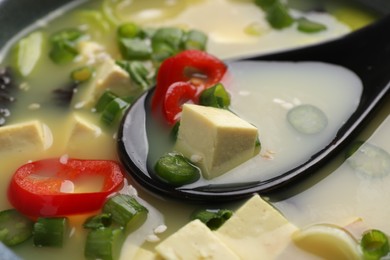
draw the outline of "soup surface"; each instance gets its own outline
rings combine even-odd
[[[69,82],[69,73],[84,64],[83,59],[76,59],[73,63],[59,66],[52,63],[48,55],[49,36],[60,29],[77,27],[87,34],[87,41],[96,42],[105,47],[103,53],[119,60],[120,54],[116,44],[116,28],[112,24],[132,21],[146,27],[177,26],[181,28],[203,30],[208,36],[207,51],[223,59],[274,51],[300,46],[334,38],[349,32],[356,24],[343,23],[334,16],[322,12],[290,10],[294,17],[303,16],[327,25],[327,31],[311,34],[299,32],[294,26],[281,30],[272,29],[266,21],[264,12],[251,1],[220,0],[216,1],[197,0],[177,1],[120,1],[106,0],[102,1],[77,1],[39,20],[9,41],[0,51],[0,65],[15,67],[15,45],[22,38],[35,31],[42,32],[44,41],[37,49],[41,54],[32,72],[24,78],[15,73],[18,87],[13,93],[17,100],[10,108],[12,115],[6,118],[6,126],[34,120],[41,122],[46,146],[39,150],[29,146],[13,150],[0,149],[2,160],[0,167],[2,178],[0,185],[0,210],[11,208],[7,195],[8,184],[16,169],[27,162],[49,158],[111,159],[117,161],[116,146],[116,129],[103,126],[97,113],[74,102],[69,106],[58,103],[53,91],[67,86]],[[297,145],[307,147],[306,154],[300,154],[301,158],[290,158],[294,160],[301,160],[328,141],[333,132],[354,109],[360,96],[360,82],[348,71],[325,64],[297,64],[294,68],[298,73],[307,73],[303,78],[292,75],[291,64],[258,64],[262,77],[258,83],[255,78],[240,77],[240,68],[232,70],[235,75],[230,91],[232,95],[232,107],[238,114],[259,127],[260,135],[266,151],[277,154],[266,160],[271,174],[277,167],[288,168],[290,164],[281,167],[278,162],[290,157]],[[385,223],[389,213],[383,206],[388,198],[386,190],[386,176],[376,178],[360,176],[343,164],[341,157],[303,184],[298,191],[294,188],[271,196],[271,202],[292,222],[300,227],[313,223],[323,222],[344,225],[354,218],[362,218],[368,227],[376,227],[390,234],[390,228]],[[189,222],[189,217],[195,209],[207,207],[236,209],[243,201],[221,205],[189,205],[185,202],[173,201],[150,194],[130,181],[131,186],[122,192],[138,195],[139,199],[149,210],[148,219],[138,230],[128,236],[122,248],[120,259],[133,259],[140,247],[153,250],[157,243]],[[295,133],[288,146],[290,150],[283,150],[287,140],[275,138],[274,132],[280,132],[280,136],[292,136],[280,128],[279,124],[287,124],[283,115],[292,106],[307,102],[315,104],[327,114],[329,121],[329,132],[325,131],[320,138],[315,137],[315,147],[309,139],[302,140]],[[70,235],[62,248],[35,248],[30,240],[11,249],[23,259],[74,259],[85,259],[83,252],[87,233],[81,226],[88,215],[69,217]],[[389,151],[390,145],[385,135],[389,128],[388,120],[384,120],[389,113],[390,108],[387,104],[377,115],[371,127],[361,137],[365,140],[380,125],[369,141]],[[69,142],[75,124],[81,117],[91,128],[90,134],[76,138],[74,142]],[[296,259],[313,258],[302,250],[292,246],[287,253],[296,255]],[[97,188],[83,182],[77,188],[88,190]],[[162,233],[154,233],[155,228],[167,226],[167,230]],[[326,72],[326,79],[319,82],[315,76]],[[265,102],[254,110],[253,103]],[[332,106],[323,102],[332,99]],[[335,90],[339,100],[333,100]],[[352,13],[357,12],[354,7],[349,7]],[[109,18],[99,19],[108,14],[112,14]],[[258,69],[251,65],[247,70]],[[83,90],[73,96],[80,96]],[[365,12],[361,11],[364,22]],[[317,178],[325,178],[317,183]],[[255,88],[259,82],[261,88]],[[96,186],[102,185],[98,180]]]

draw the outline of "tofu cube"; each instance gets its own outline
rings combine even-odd
[[[227,110],[190,104],[184,104],[181,119],[177,140],[175,146],[175,150],[181,153],[192,161],[196,165],[201,168],[203,177],[207,179],[211,179],[221,175],[249,159],[255,155],[255,146],[258,132],[257,128],[234,114]]]
[[[66,150],[69,156],[80,158],[86,158],[86,155],[89,159],[99,157],[106,156],[113,152],[114,145],[112,144],[113,140],[112,136],[108,134],[103,132],[101,128],[94,122],[93,118],[90,118],[80,113],[76,113],[71,116],[67,124],[69,128],[67,129],[68,133],[64,139]]]
[[[48,148],[52,145],[53,139],[50,129],[39,121],[33,121],[4,126],[0,127],[0,153],[21,153],[27,151],[42,151]]]
[[[223,242],[242,259],[275,259],[282,254],[286,248],[292,245],[291,235],[297,230],[297,227],[289,222],[282,214],[258,195],[255,195],[237,210],[235,214],[220,227],[215,233],[219,238]]]
[[[72,128],[70,133],[69,142],[69,143],[76,142],[83,139],[90,139],[90,140],[99,136],[103,133],[102,132],[101,128],[90,122],[86,119],[80,116],[75,114],[72,118]]]
[[[218,238],[210,229],[199,220],[194,220],[183,227],[178,231],[160,243],[156,248],[157,253],[164,259],[174,260],[185,259],[191,260],[206,259],[215,260],[219,259],[223,260],[240,259],[225,245]]]
[[[87,65],[95,68],[95,74],[92,80],[84,86],[78,89],[73,98],[72,104],[75,108],[92,107],[96,104],[97,101],[106,89],[109,89],[120,96],[126,96],[131,94],[134,89],[131,82],[129,74],[126,71],[116,64],[115,60],[105,51],[104,47],[97,43],[92,41],[83,41],[78,44],[78,49],[80,53],[78,60],[81,67]]]
[[[106,89],[109,89],[115,93],[120,96],[125,96],[130,94],[132,90],[132,85],[128,73],[116,64],[114,60],[110,58],[108,58],[96,66],[96,72],[93,79],[82,88],[79,88],[73,97],[72,104],[75,108],[92,107],[96,104],[97,101]]]

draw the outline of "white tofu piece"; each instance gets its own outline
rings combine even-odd
[[[74,141],[76,141],[80,139],[88,138],[92,139],[97,137],[101,135],[103,133],[102,132],[101,128],[90,122],[84,118],[79,115],[75,114],[74,114],[72,119],[73,123],[73,125],[70,134],[69,141],[70,143]]]
[[[0,127],[0,153],[21,153],[27,151],[42,151],[48,148],[52,145],[53,141],[52,133],[49,128],[38,120],[4,126]]]
[[[109,89],[120,96],[125,96],[130,94],[134,89],[131,82],[129,74],[123,69],[115,63],[115,60],[111,58],[109,54],[105,52],[104,48],[100,45],[94,42],[90,42],[80,42],[78,48],[80,53],[79,63],[82,65],[90,65],[95,68],[95,73],[93,79],[78,89],[72,100],[72,104],[75,108],[92,107],[96,104],[97,101],[106,89]]]
[[[190,159],[196,165],[201,168],[203,177],[207,179],[211,179],[221,175],[249,159],[255,155],[255,145],[258,134],[258,131],[256,127],[227,110],[190,104],[184,104],[181,116],[181,120],[177,140],[174,149]]]
[[[285,249],[292,244],[291,236],[298,228],[286,220],[282,214],[258,195],[256,194],[237,210],[235,214],[218,229],[214,233],[234,252],[242,259],[258,259],[275,259],[282,254]]]
[[[164,259],[175,260],[192,260],[205,259],[216,260],[220,259],[221,260],[240,259],[223,243],[217,237],[210,229],[199,220],[194,220],[183,227],[178,231],[159,244],[156,248],[157,253]]]
[[[134,260],[161,260],[164,258],[162,258],[155,253],[149,250],[145,249],[141,247],[137,252],[133,259]]]
[[[104,148],[103,144],[107,140],[111,140],[112,143],[112,138],[110,138],[104,133],[100,127],[93,123],[94,122],[83,115],[76,113],[71,116],[68,124],[69,128],[69,132],[66,139],[66,149],[69,154],[74,157],[77,157],[94,154],[94,150],[99,150]]]

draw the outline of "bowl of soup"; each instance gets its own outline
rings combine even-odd
[[[232,257],[240,257],[234,249],[214,236],[216,231],[188,229],[188,225],[194,223],[194,213],[203,210],[210,213],[226,210],[245,219],[249,213],[238,213],[250,198],[242,198],[228,202],[192,203],[149,191],[131,177],[122,166],[118,156],[118,130],[121,118],[135,100],[154,85],[159,67],[166,59],[190,48],[198,48],[223,61],[302,47],[336,39],[375,21],[387,12],[379,8],[346,1],[322,3],[302,1],[278,2],[273,8],[261,6],[263,1],[199,0],[173,1],[144,1],[105,0],[101,1],[45,1],[40,4],[27,1],[0,1],[0,22],[4,27],[0,36],[0,106],[0,152],[3,160],[0,166],[2,174],[0,208],[2,212],[13,209],[28,219],[33,231],[21,243],[3,248],[21,259],[110,259],[157,259],[158,255],[173,259],[179,255],[181,247],[189,257],[206,251],[204,257],[223,257],[209,247],[195,246],[200,240],[233,253]],[[348,160],[341,154],[308,178],[277,192],[261,194],[265,212],[291,226],[296,233],[311,225],[328,225],[348,233],[358,245],[365,230],[377,229],[390,234],[386,219],[389,213],[385,204],[390,194],[387,188],[390,145],[386,136],[390,123],[387,117],[390,111],[388,98],[370,123],[357,139],[360,145]],[[316,150],[324,142],[316,138],[307,139],[302,146],[299,134],[280,139],[279,136],[286,136],[284,116],[288,108],[305,102],[322,104],[322,99],[333,99],[326,85],[331,85],[337,92],[338,84],[347,85],[355,80],[346,75],[334,74],[330,65],[302,64],[293,68],[288,64],[271,64],[255,65],[248,63],[243,68],[232,68],[235,82],[230,89],[226,80],[227,89],[231,96],[233,110],[259,128],[262,145],[261,156],[239,167],[248,167],[255,173],[258,166],[265,169],[263,174],[272,174],[285,166],[285,162]],[[104,212],[112,218],[107,201],[120,196],[135,198],[146,217],[133,228],[119,227],[122,237],[117,249],[113,250],[111,232],[106,244],[94,247],[86,242],[106,227],[86,228],[86,220],[99,215],[101,225]],[[287,231],[280,232],[287,241],[279,240],[272,223],[264,220],[263,224],[245,229],[268,229],[260,243],[266,244],[266,238],[277,241],[270,244],[284,246],[273,249],[265,246],[268,258],[316,259],[317,253],[329,250],[325,246],[311,253],[295,244]],[[52,246],[36,242],[40,220],[62,218],[67,221],[61,245]],[[351,87],[336,96],[346,96],[349,103],[336,103],[326,114],[340,123],[359,97],[359,91]],[[53,173],[73,163],[84,169],[87,161],[92,165],[86,176],[74,177]],[[115,186],[115,177],[97,174],[103,166],[97,166],[97,162],[105,165],[112,161],[123,172],[119,184]],[[36,197],[30,196],[40,191],[32,189],[37,181],[41,183],[40,189],[50,194],[39,209],[34,208]],[[250,245],[256,240],[246,230],[239,235],[231,235],[231,240]],[[90,201],[82,202],[83,196],[54,203],[56,195],[66,196],[74,194],[92,194]],[[290,19],[286,24],[273,20],[276,11]],[[309,87],[317,78],[325,74],[323,86]],[[107,192],[99,206],[93,206],[102,190]],[[8,229],[1,224],[0,237],[4,243]],[[287,80],[275,84],[283,78],[280,74],[295,76],[295,82]],[[153,157],[159,157],[159,144],[154,144],[151,153]],[[175,246],[169,245],[169,250],[160,246],[173,237]],[[288,90],[268,87],[276,84],[293,86]],[[257,75],[261,77],[262,89],[255,89]],[[240,181],[241,175],[232,173],[230,181]],[[249,247],[244,249],[256,255],[261,252]],[[342,236],[330,232],[336,242]],[[258,175],[253,175],[247,181],[258,180]],[[24,175],[27,168],[31,170],[27,177],[17,177]],[[58,213],[62,205],[66,205],[64,213]],[[274,118],[284,118],[275,125]],[[315,234],[329,234],[322,229]],[[263,73],[258,75],[250,70],[259,70]],[[303,75],[309,71],[309,76],[302,81]],[[295,146],[300,146],[300,153],[295,152]],[[252,77],[239,76],[245,72]],[[223,178],[213,181],[225,183]]]

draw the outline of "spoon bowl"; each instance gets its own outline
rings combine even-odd
[[[279,53],[242,58],[239,60],[264,61],[308,61],[323,62],[344,67],[354,72],[361,79],[363,86],[363,90],[357,109],[339,129],[331,142],[303,163],[299,163],[293,168],[285,172],[281,172],[278,176],[263,180],[230,184],[214,184],[198,186],[194,188],[173,187],[163,183],[153,177],[153,170],[148,166],[149,140],[147,133],[148,127],[151,127],[147,120],[150,116],[150,101],[155,89],[152,89],[139,98],[128,110],[121,123],[118,134],[118,152],[121,161],[132,177],[142,186],[156,194],[165,195],[176,198],[201,202],[237,200],[249,196],[254,193],[267,193],[281,190],[311,175],[333,158],[355,137],[366,124],[375,110],[390,90],[390,16],[386,16],[377,22],[338,39],[320,44]]]

